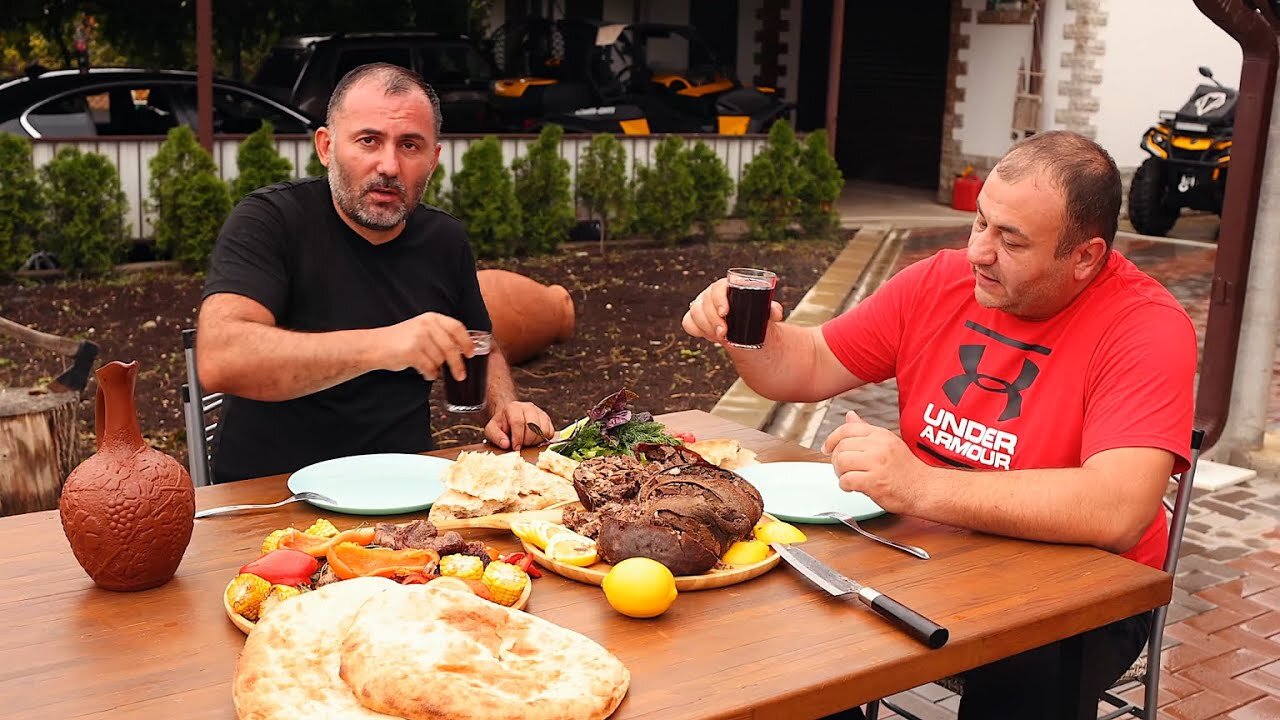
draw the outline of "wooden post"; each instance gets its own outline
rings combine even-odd
[[[833,0],[827,95],[826,120],[826,128],[828,135],[828,151],[831,156],[835,158],[838,126],[838,116],[843,55],[843,36],[845,12],[845,0]]]
[[[33,394],[25,388],[13,389],[0,389],[0,516],[55,509],[66,477],[82,460],[79,444],[77,414],[80,395],[73,392]]]
[[[212,0],[196,0],[196,43],[197,65],[197,133],[200,144],[206,151],[213,153],[213,116],[212,109],[213,101],[212,84],[214,69],[212,42]]]

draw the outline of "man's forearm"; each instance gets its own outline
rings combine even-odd
[[[770,326],[766,342],[761,349],[745,349],[725,347],[741,377],[754,391],[771,400],[791,402],[811,402],[830,398],[832,391],[818,382],[818,348],[814,345],[817,339],[812,330],[776,322]]]
[[[225,392],[238,396],[261,401],[285,401],[321,391],[379,368],[376,359],[376,330],[358,330],[311,333],[296,332],[249,321],[223,321],[212,327],[200,327],[198,333],[200,379],[205,392]]]
[[[929,467],[909,514],[937,522],[1002,535],[1052,542],[1089,545],[1117,552],[1125,552],[1135,545],[1156,511],[1155,507],[1144,509],[1141,494],[1117,494],[1115,482],[1108,482],[1101,471],[1088,467],[1006,471],[967,471]]]
[[[501,351],[495,344],[491,349],[488,363],[486,393],[487,391],[487,415],[490,417],[507,404],[518,399],[508,363]]]

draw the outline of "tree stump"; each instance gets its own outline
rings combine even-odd
[[[34,394],[27,388],[9,389],[0,388],[0,516],[56,509],[63,484],[68,475],[82,459],[79,447],[77,414],[79,399],[78,393],[70,392]]]

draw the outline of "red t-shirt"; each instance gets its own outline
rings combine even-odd
[[[859,379],[873,383],[897,377],[902,437],[918,458],[932,465],[994,470],[1080,467],[1093,453],[1121,447],[1152,447],[1167,450],[1177,456],[1175,474],[1189,465],[1197,352],[1195,329],[1186,312],[1165,288],[1116,252],[1111,252],[1102,271],[1066,309],[1043,321],[1028,321],[976,303],[972,270],[962,250],[944,250],[903,270],[857,307],[823,325],[824,338],[838,359]],[[1154,518],[1139,543],[1123,556],[1159,568],[1168,549],[1165,512],[1153,510]]]

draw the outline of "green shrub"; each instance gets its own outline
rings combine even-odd
[[[207,267],[220,229],[231,209],[233,203],[226,184],[213,174],[200,172],[184,182],[181,194],[177,196],[176,214],[182,226],[189,229],[189,234],[184,236],[174,249],[173,259],[181,263],[188,271],[204,271]]]
[[[32,149],[29,140],[10,133],[0,133],[0,278],[6,277],[31,255],[36,245],[44,221],[45,197],[32,161]]]
[[[236,202],[254,190],[289,180],[293,178],[293,164],[277,152],[273,137],[273,127],[270,122],[263,120],[260,128],[240,143],[237,153],[237,166],[240,173],[234,183],[232,193]]]
[[[797,217],[797,194],[801,185],[800,172],[797,162],[800,146],[789,123],[780,119],[770,130],[768,141],[758,154],[744,168],[738,191],[738,213],[746,218],[752,238],[774,240],[783,239]]]
[[[694,181],[683,146],[683,142],[678,136],[669,136],[660,142],[655,149],[655,159],[652,167],[637,167],[637,180],[635,194],[637,231],[650,234],[662,242],[674,243],[688,232],[697,211]]]
[[[465,223],[472,244],[477,255],[483,257],[500,257],[512,255],[522,232],[520,208],[515,196],[511,174],[503,162],[500,143],[495,136],[487,136],[469,146],[462,158],[462,166],[454,177],[450,194],[450,206],[452,213]]]
[[[421,201],[426,204],[442,209],[447,210],[446,205],[446,198],[442,190],[444,181],[447,174],[445,169],[441,164],[437,166],[424,189],[423,195]]]
[[[626,174],[625,149],[613,134],[594,135],[578,166],[576,197],[587,209],[589,216],[599,219],[601,223],[600,249],[603,253],[605,240],[611,230],[625,226],[633,211],[631,189]]]
[[[175,258],[207,258],[212,247],[189,247],[194,243],[200,243],[215,237],[226,215],[217,218],[217,209],[224,206],[223,200],[210,190],[211,185],[207,179],[199,179],[197,195],[207,206],[196,212],[191,212],[192,202],[180,203],[198,176],[218,180],[217,167],[210,154],[199,145],[190,126],[180,125],[170,130],[157,155],[150,162],[151,178],[149,182],[151,206],[155,212],[154,237],[157,248]],[[229,192],[223,183],[223,196]],[[180,205],[185,205],[187,212],[180,211]]]
[[[40,172],[48,202],[48,223],[45,235],[49,249],[54,252],[63,268],[74,274],[105,274],[127,254],[128,244],[124,219],[126,204],[117,169],[105,156],[94,153],[83,153],[72,147],[63,147]]]
[[[734,184],[724,164],[711,148],[700,140],[687,153],[687,162],[693,179],[694,195],[694,221],[701,224],[704,236],[709,240],[715,237],[715,224],[726,216],[729,196],[733,193]]]
[[[517,158],[513,165],[515,193],[521,207],[526,250],[533,254],[554,253],[567,237],[575,218],[570,182],[568,162],[561,157],[559,149],[564,129],[555,125],[546,125],[523,157]]]
[[[313,139],[311,153],[310,157],[306,165],[305,170],[307,177],[327,177],[327,168],[321,163],[314,145],[314,137]]]
[[[806,235],[829,236],[839,226],[839,216],[834,207],[844,184],[842,173],[827,149],[828,140],[826,130],[817,130],[806,137],[799,157],[800,185],[797,193],[799,221]]]

